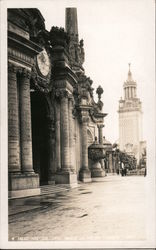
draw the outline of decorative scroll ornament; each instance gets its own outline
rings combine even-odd
[[[82,66],[83,62],[84,64],[85,56],[84,48],[83,45],[84,47],[83,38],[78,44],[78,41],[75,41],[70,35],[69,51],[70,60],[71,64],[71,67],[77,65]]]
[[[62,99],[63,98],[69,98],[70,96],[69,92],[67,90],[57,89],[56,88],[55,93],[56,98]]]
[[[50,59],[45,49],[44,50],[40,52],[37,56],[37,65],[41,75],[44,77],[48,76],[48,75],[50,71]]]
[[[66,49],[68,48],[69,44],[69,38],[68,34],[64,31],[64,28],[60,28],[56,27],[53,26],[50,31],[49,38],[50,38],[50,42],[52,46],[61,46],[65,48]]]

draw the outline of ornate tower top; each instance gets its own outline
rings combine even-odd
[[[136,98],[136,83],[133,79],[132,77],[131,68],[130,70],[131,63],[127,64],[129,65],[129,68],[127,80],[124,82],[124,93],[125,99],[131,99]]]
[[[129,67],[128,76],[126,81],[127,85],[128,83],[135,84],[137,83],[133,80],[131,71],[130,66],[131,68],[131,63],[128,63]]]
[[[132,74],[130,70],[131,63],[127,64],[129,65],[128,77],[127,81],[133,81],[132,76]]]
[[[67,33],[75,38],[77,38],[78,41],[78,28],[77,13],[77,9],[75,8],[66,8],[66,12],[65,27]]]
[[[129,63],[128,77],[126,81],[125,81],[123,86],[124,90],[124,97],[119,100],[119,112],[126,112],[128,110],[135,110],[141,111],[141,102],[139,98],[137,96],[137,85],[135,81],[133,80],[131,70],[130,68],[131,64]]]
[[[83,39],[82,38],[79,42],[78,30],[77,11],[77,9],[75,8],[66,8],[65,25],[65,29],[68,34],[70,38],[69,47],[69,53],[70,59],[69,57],[70,65],[71,67],[74,72],[79,74],[80,73],[84,72],[84,67],[83,69],[82,65],[84,61],[85,54],[84,49]]]

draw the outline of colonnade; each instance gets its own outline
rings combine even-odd
[[[32,139],[31,116],[30,86],[30,80],[31,72],[23,68],[19,68],[9,62],[8,87],[8,112],[9,110],[8,119],[8,157],[9,173],[23,176],[36,176],[38,178],[33,169],[32,150]],[[49,138],[49,175],[54,175],[55,173],[66,174],[68,173],[67,183],[70,183],[69,174],[74,176],[74,180],[77,180],[76,168],[75,151],[74,130],[73,107],[74,101],[72,93],[65,89],[59,89],[59,100],[55,102],[56,106],[55,119],[55,144],[52,145],[52,138]],[[81,129],[82,143],[81,147],[82,159],[80,168],[81,176],[90,179],[90,171],[88,167],[88,146],[87,129],[89,118],[85,110],[85,115],[80,110],[81,122]],[[52,149],[55,145],[55,151],[56,167],[52,166],[51,154]],[[99,143],[102,144],[103,136],[102,131],[103,125],[99,126]],[[33,181],[29,181],[29,185],[34,187]],[[36,188],[39,184],[39,178],[36,182]],[[24,185],[26,189],[27,180]],[[49,176],[49,180],[54,180]],[[51,130],[51,125],[49,125],[49,129]]]
[[[125,87],[125,99],[129,99],[137,97],[136,96],[136,87],[134,86],[128,86],[130,87]]]
[[[19,69],[14,65],[9,63],[8,68],[9,68],[8,81],[8,139],[8,158],[9,172],[12,173],[34,173],[32,161],[32,145],[31,118],[30,95],[30,71],[24,69],[20,69],[20,74],[18,79],[17,74]]]
[[[56,102],[56,107],[55,105],[56,111],[56,157],[57,171],[64,171],[66,172],[75,171],[74,167],[73,156],[73,152],[74,138],[73,129],[74,123],[72,115],[73,103],[73,99],[71,94],[66,90],[59,90],[58,93],[59,101]]]

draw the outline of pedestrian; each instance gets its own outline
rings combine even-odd
[[[122,161],[121,164],[121,175],[124,176],[124,165]]]
[[[147,173],[146,171],[146,167],[145,166],[144,177],[145,177]]]
[[[126,177],[127,173],[127,168],[125,166],[124,170],[124,174]]]

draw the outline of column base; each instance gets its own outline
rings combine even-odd
[[[51,174],[50,174],[48,178],[48,184],[51,185],[55,185],[55,173]]]
[[[40,195],[40,188],[34,188],[32,189],[28,189],[18,190],[10,191],[8,192],[9,196],[9,198],[13,199],[16,198],[21,198],[33,196]]]
[[[91,177],[91,173],[89,169],[81,169],[79,173],[79,177],[80,181],[81,181],[85,183],[92,182]]]
[[[48,185],[55,185],[55,180],[49,180],[48,183]]]
[[[95,162],[97,163],[94,163],[91,169],[91,177],[94,178],[104,177],[106,175],[105,171],[101,168],[101,164],[99,162]]]
[[[62,171],[58,172],[55,174],[55,183],[58,184],[70,184],[70,186],[74,186],[77,185],[77,175],[74,173]]]
[[[105,177],[94,177],[93,179],[92,177],[92,182],[102,182],[106,180]]]
[[[32,173],[9,173],[9,198],[18,198],[30,196],[39,195],[40,193],[39,182],[39,178],[38,174]]]

